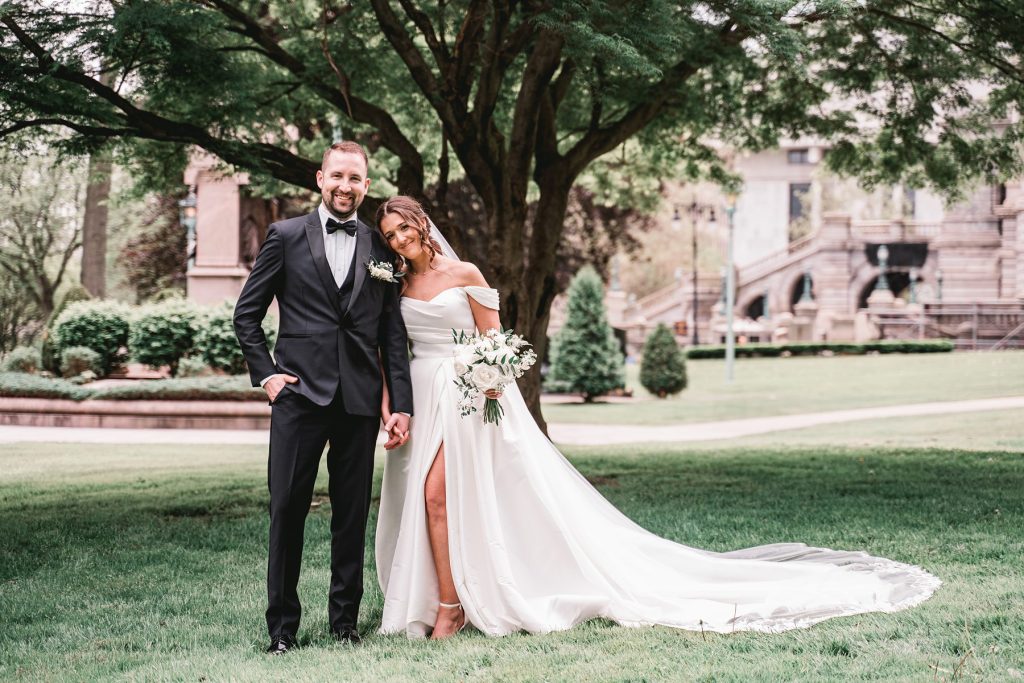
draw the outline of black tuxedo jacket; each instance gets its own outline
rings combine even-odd
[[[354,259],[343,287],[337,287],[327,260],[319,213],[315,210],[309,215],[272,223],[234,310],[234,325],[254,386],[271,374],[286,373],[300,378],[298,383],[285,385],[284,391],[295,391],[319,405],[329,405],[339,390],[347,413],[372,417],[380,414],[382,391],[381,364],[388,384],[391,411],[413,413],[406,329],[400,313],[398,285],[371,278],[366,265],[370,260],[392,262],[394,257],[379,233],[358,220]],[[273,359],[269,352],[261,323],[274,296],[279,303],[280,329]]]

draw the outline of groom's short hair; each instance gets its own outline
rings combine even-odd
[[[323,168],[330,154],[334,152],[350,153],[357,154],[363,157],[364,161],[368,168],[368,157],[363,147],[359,144],[353,141],[343,141],[332,144],[324,153],[321,168]]]

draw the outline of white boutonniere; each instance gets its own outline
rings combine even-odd
[[[393,267],[390,263],[372,260],[367,262],[366,266],[372,278],[386,282],[393,283],[399,282],[397,278],[402,276],[405,273],[395,274]]]

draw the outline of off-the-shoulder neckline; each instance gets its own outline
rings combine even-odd
[[[426,300],[408,296],[403,294],[403,300],[407,300],[416,301],[423,303],[429,303],[433,301],[443,294],[450,291],[460,289],[464,289],[465,286],[456,286],[444,289],[439,292],[434,296]]]
[[[401,296],[403,300],[408,300],[423,303],[431,303],[439,297],[447,292],[455,290],[464,290],[470,288],[489,290],[493,288],[471,285],[465,285],[463,286],[456,286],[444,289],[429,299],[419,299],[405,295]]]

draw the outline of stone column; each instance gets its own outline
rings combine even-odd
[[[821,163],[822,157],[822,147],[813,146],[808,149],[808,161],[815,166],[811,177],[810,200],[810,225],[812,234],[820,230],[822,226],[824,213],[823,206],[823,191],[821,177],[823,171]]]
[[[240,265],[240,186],[248,182],[246,175],[226,176],[215,171],[210,159],[198,159],[186,170],[185,183],[195,187],[197,200],[196,211],[196,242],[195,265],[187,272],[187,295],[189,300],[205,304],[217,304],[223,301],[236,299],[249,271]]]

